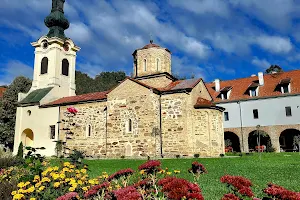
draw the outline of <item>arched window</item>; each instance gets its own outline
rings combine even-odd
[[[161,70],[160,65],[160,61],[158,57],[156,60],[156,65],[157,71],[160,71]]]
[[[128,132],[132,132],[132,120],[130,118],[128,121]]]
[[[144,59],[144,71],[147,71],[147,61],[148,60]]]
[[[41,74],[46,74],[48,71],[48,58],[46,57],[44,57],[41,62]]]
[[[67,59],[63,59],[62,62],[62,74],[66,76],[70,75],[69,74],[69,63]]]

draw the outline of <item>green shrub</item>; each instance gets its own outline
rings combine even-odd
[[[17,155],[18,158],[23,158],[24,152],[23,147],[24,149],[22,141],[19,145]]]
[[[72,153],[70,153],[68,157],[70,160],[70,162],[76,165],[81,165],[82,163],[82,161],[85,157],[85,155],[83,151],[81,151],[74,149]]]
[[[194,154],[194,158],[199,158],[200,156],[200,154]]]

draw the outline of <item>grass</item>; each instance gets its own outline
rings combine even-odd
[[[164,168],[168,167],[169,171],[174,170],[180,170],[181,172],[177,177],[185,178],[193,182],[193,176],[186,171],[191,167],[191,163],[196,160],[204,165],[208,169],[208,174],[203,174],[198,182],[202,190],[205,200],[212,200],[221,199],[222,195],[227,192],[226,186],[220,182],[220,177],[226,174],[243,176],[251,180],[253,184],[252,188],[257,197],[262,197],[262,191],[266,186],[270,182],[274,183],[295,191],[300,191],[300,186],[299,181],[300,175],[300,155],[297,153],[262,153],[262,158],[260,161],[258,154],[248,155],[243,154],[242,157],[205,158],[183,159],[161,159],[163,169]],[[138,166],[146,160],[138,160],[120,159],[118,160],[86,160],[85,163],[89,165],[90,170],[89,174],[92,178],[99,175],[104,171],[110,174],[124,168],[130,168],[137,170]]]

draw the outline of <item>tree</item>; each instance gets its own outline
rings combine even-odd
[[[271,65],[267,70],[266,68],[266,73],[269,74],[281,72],[283,72],[283,69],[278,65]]]
[[[94,92],[96,91],[95,80],[86,74],[79,71],[76,71],[75,76],[76,90],[76,94],[79,95]]]
[[[15,121],[18,97],[18,93],[27,93],[29,90],[31,86],[32,81],[29,79],[21,76],[16,78],[15,78],[13,82],[9,85],[6,91],[4,92],[3,97],[0,104],[0,143],[2,143],[12,149],[14,140]]]
[[[104,91],[112,89],[114,87],[120,83],[120,81],[124,80],[126,77],[126,76],[125,72],[119,71],[115,72],[102,72],[98,75],[95,78],[95,82],[97,90],[98,91]]]

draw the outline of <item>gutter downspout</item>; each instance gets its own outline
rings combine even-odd
[[[58,129],[57,127],[58,132],[57,137],[58,137],[57,140],[58,143],[55,144],[57,145],[58,144],[60,140],[60,122],[61,124],[60,115],[60,110],[61,110],[59,105],[58,110],[59,110],[58,115],[58,123],[57,121],[58,127],[57,125]],[[57,158],[59,156],[58,153],[59,152],[56,152]],[[55,151],[57,151],[56,148],[55,146]]]
[[[159,96],[159,119],[160,133],[160,152],[162,159],[163,157],[163,148],[162,144],[163,146],[162,137],[162,115],[161,110],[162,112],[161,103],[161,93]]]
[[[105,157],[107,157],[107,137],[108,133],[107,126],[108,128],[107,123],[107,117],[108,111],[107,107],[104,109],[106,113],[105,112],[105,116],[106,120],[105,119],[106,123],[105,121],[105,128],[106,126],[105,131]]]
[[[240,118],[240,125],[241,133],[242,147],[242,152],[245,152],[244,142],[243,133],[243,128],[242,117],[241,106],[241,102],[240,101],[236,102],[239,104]]]

